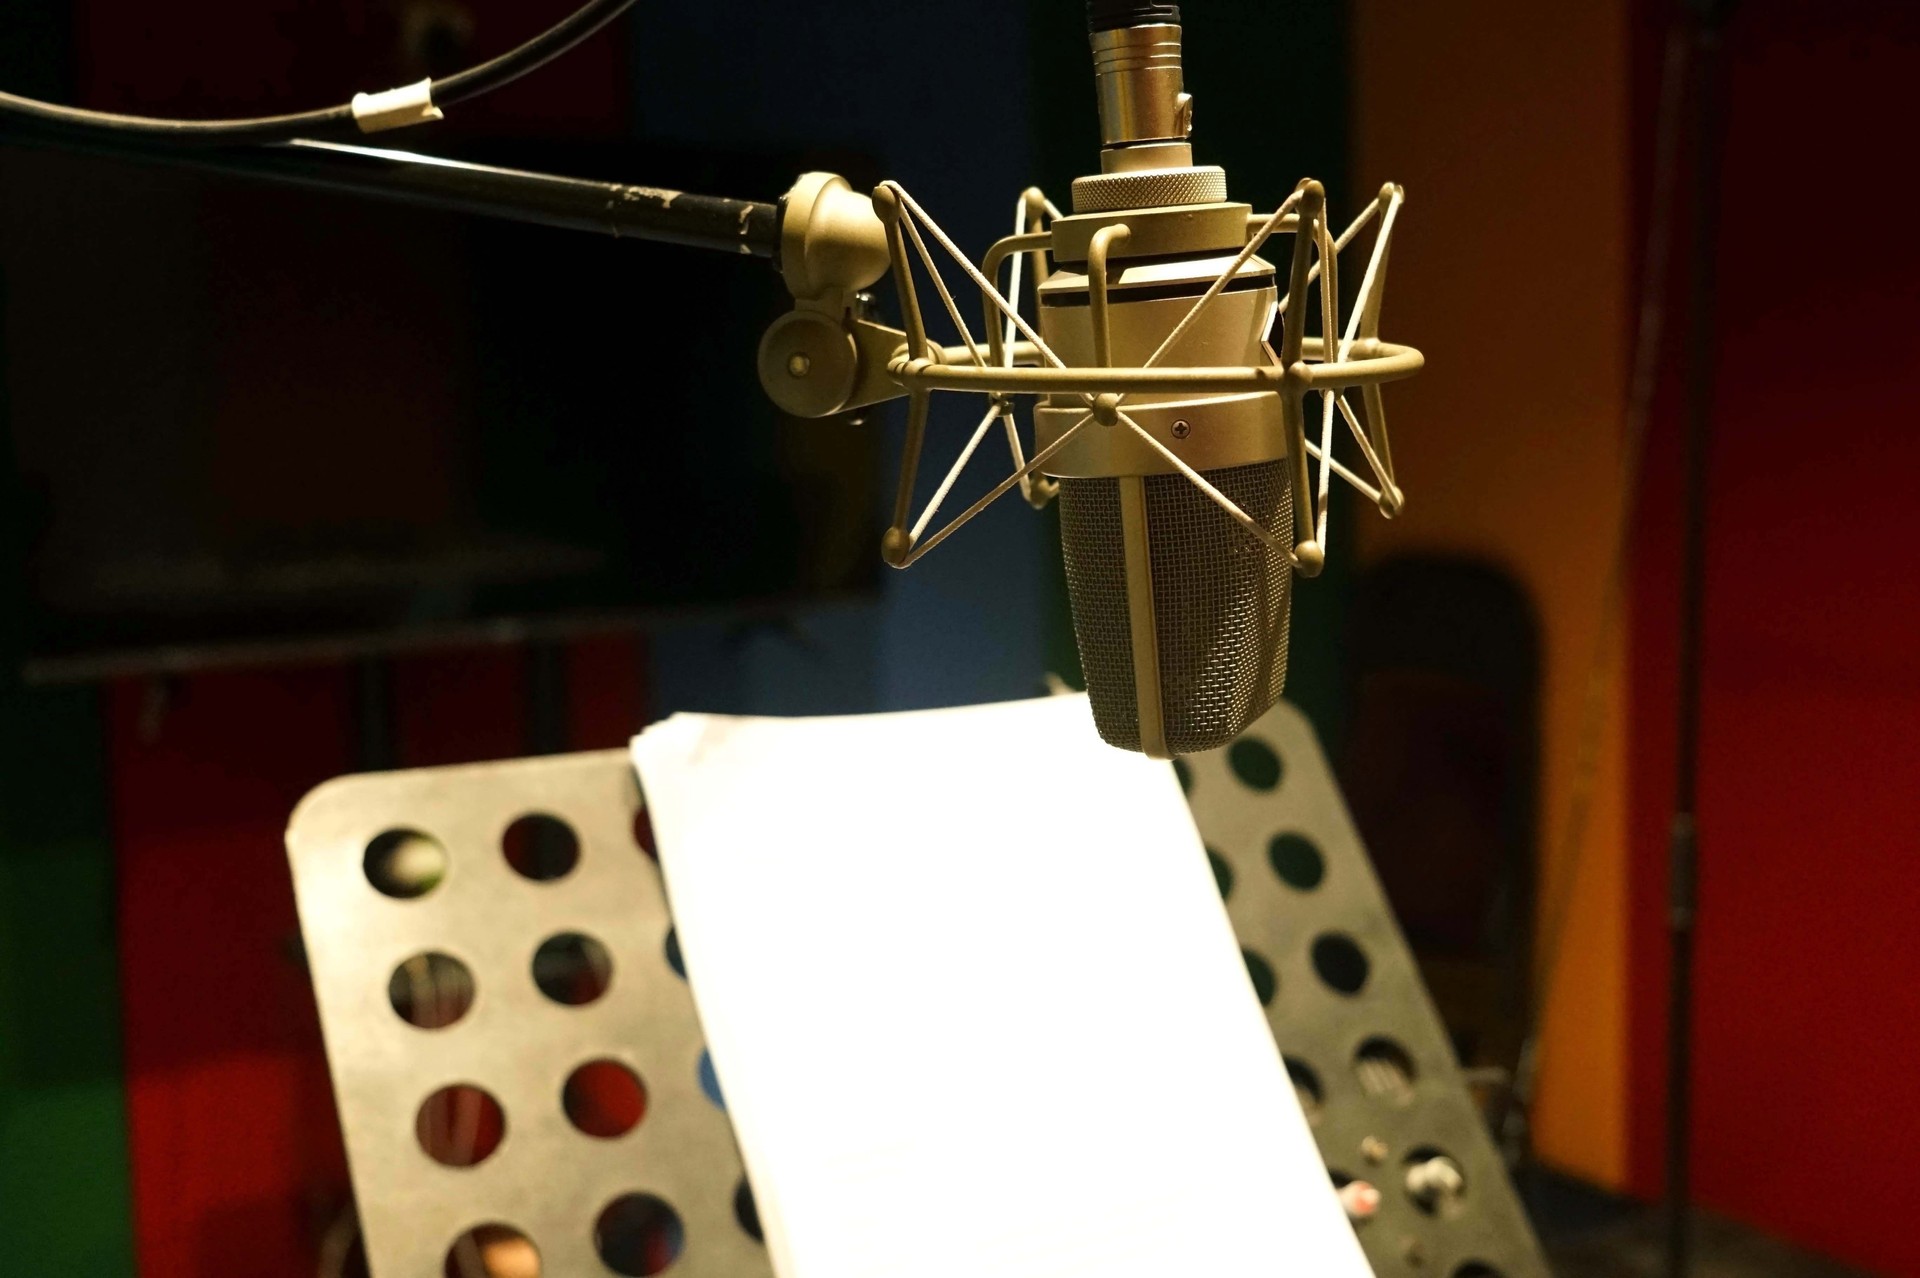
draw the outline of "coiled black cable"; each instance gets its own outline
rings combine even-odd
[[[0,122],[11,120],[134,141],[203,145],[260,144],[359,132],[352,103],[290,114],[239,119],[185,120],[125,115],[64,106],[0,92]],[[625,12],[636,0],[588,0],[577,11],[525,43],[489,61],[432,82],[433,103],[443,108],[479,97],[534,70],[573,47]]]
[[[1096,35],[1106,31],[1144,25],[1181,25],[1181,15],[1178,5],[1160,0],[1087,0],[1089,32]]]

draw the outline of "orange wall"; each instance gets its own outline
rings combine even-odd
[[[1553,918],[1541,918],[1541,977],[1551,991],[1534,1138],[1544,1161],[1610,1186],[1623,1183],[1626,1163],[1624,752],[1619,627],[1602,615],[1615,526],[1629,339],[1629,54],[1626,0],[1543,6],[1530,0],[1459,0],[1443,5],[1397,0],[1354,0],[1355,188],[1345,205],[1391,178],[1409,189],[1395,248],[1382,335],[1423,348],[1428,370],[1387,394],[1398,477],[1409,498],[1404,515],[1390,524],[1364,512],[1357,524],[1363,561],[1411,550],[1471,555],[1502,565],[1528,589],[1539,615],[1543,646],[1540,901],[1570,900],[1561,941],[1552,945]],[[1568,843],[1583,704],[1596,651],[1607,656],[1606,715],[1592,807],[1575,856]]]

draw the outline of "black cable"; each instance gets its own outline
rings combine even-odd
[[[571,49],[630,8],[635,0],[589,0],[582,7],[557,24],[514,49],[485,63],[434,82],[433,91],[436,104],[448,107],[481,96],[507,84]]]
[[[11,117],[41,125],[116,137],[179,144],[222,145],[271,143],[359,130],[351,104],[276,116],[214,120],[183,120],[115,114],[53,104],[0,92],[0,121]],[[431,83],[434,104],[443,108],[473,99],[509,83],[562,54],[622,14],[635,0],[590,0],[559,23],[499,57]]]
[[[1158,0],[1087,0],[1089,34],[1099,34],[1106,31],[1144,25],[1181,25],[1179,5]]]

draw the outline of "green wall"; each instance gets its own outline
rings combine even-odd
[[[97,697],[91,690],[28,690],[15,685],[0,691],[0,1241],[0,1270],[10,1274],[103,1277],[134,1273],[115,935],[113,857],[107,822],[105,771]]]
[[[0,277],[0,474],[0,708],[0,1273],[109,1278],[134,1272],[115,925],[114,878],[102,714],[93,690],[24,688],[18,682],[22,522],[32,494],[21,491],[12,467],[11,422],[5,394],[6,334],[22,318],[6,308],[6,280]],[[56,0],[8,0],[6,40],[0,42],[0,82],[13,92],[72,100],[71,7]]]
[[[101,696],[94,690],[29,688],[19,682],[22,569],[14,555],[24,542],[20,519],[28,504],[11,468],[10,429],[0,429],[8,446],[0,486],[0,520],[4,520],[0,628],[0,1273],[105,1278],[134,1273],[117,959],[114,867]],[[9,428],[3,381],[0,377],[0,428]],[[0,277],[0,314],[5,314],[5,279]],[[4,369],[4,328],[0,328],[0,369]]]

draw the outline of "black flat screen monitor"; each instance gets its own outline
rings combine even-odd
[[[879,438],[872,424],[784,419],[762,396],[753,371],[757,337],[788,301],[767,260],[473,217],[41,149],[0,146],[0,397],[14,465],[6,503],[26,672],[37,679],[81,678],[327,652],[370,652],[451,640],[645,626],[684,612],[773,611],[877,588]],[[558,173],[772,200],[820,156],[675,155],[630,144],[466,148],[460,158]]]

